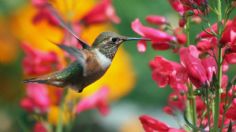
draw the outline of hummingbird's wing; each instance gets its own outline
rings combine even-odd
[[[69,25],[62,19],[53,7],[49,4],[47,5],[49,6],[47,6],[50,12],[57,20],[60,26],[67,30],[71,35],[73,35],[82,46],[84,49],[89,49],[91,48],[87,43],[80,39]]]

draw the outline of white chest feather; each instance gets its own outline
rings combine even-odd
[[[111,60],[112,59],[108,58],[97,49],[95,49],[94,52],[96,56],[98,62],[102,67],[103,69],[107,69],[110,65],[111,64]]]

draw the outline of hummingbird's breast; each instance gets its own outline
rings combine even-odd
[[[98,49],[94,49],[90,51],[84,51],[84,52],[86,55],[85,60],[86,58],[86,66],[85,66],[86,68],[84,72],[86,72],[87,75],[91,76],[99,74],[104,74],[105,72],[109,67],[111,63],[111,60],[101,53],[100,52]]]

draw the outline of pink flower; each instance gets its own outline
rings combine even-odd
[[[168,34],[160,30],[144,26],[142,24],[139,19],[135,19],[137,20],[133,21],[131,26],[134,31],[143,37],[148,38],[149,38],[154,42],[166,42],[175,41],[176,39],[175,37]]]
[[[171,48],[171,44],[170,46],[169,42],[152,42],[152,48],[156,50],[167,50]]]
[[[197,10],[198,10],[198,11],[194,14],[199,15],[197,14],[196,13],[198,13],[202,12],[198,9],[194,9],[194,5],[195,7],[198,6],[204,6],[205,9],[207,4],[206,0],[169,0],[170,5],[171,3],[172,8],[176,10],[180,15],[184,15],[184,13],[190,10],[192,11]]]
[[[186,83],[187,81],[187,74],[185,70],[180,64],[170,61],[169,61],[162,57],[158,56],[156,56],[155,59],[150,62],[150,66],[153,71],[152,74],[153,81],[154,79],[160,88],[164,87],[169,84],[173,88],[180,91],[186,91],[185,81]]]
[[[21,107],[30,112],[36,111],[37,112],[43,112],[43,113],[47,111],[49,107],[50,103],[50,101],[47,89],[45,86],[46,85],[38,84],[27,84],[26,87],[26,97],[22,99],[21,104],[20,102]]]
[[[161,25],[168,23],[167,22],[166,18],[162,16],[152,15],[150,15],[146,17],[146,21],[152,24]]]
[[[47,5],[48,1],[49,0],[32,0],[32,4],[37,7],[41,7],[45,6],[46,3]]]
[[[181,48],[180,51],[180,58],[181,62],[187,70],[189,77],[192,82],[196,87],[200,87],[202,84],[206,84],[208,81],[208,79],[206,71],[204,67],[201,62],[201,61],[198,57],[199,54],[198,51],[195,46],[191,46],[187,48]]]
[[[174,35],[175,35],[179,44],[185,44],[187,42],[187,38],[185,34],[183,32],[181,28],[176,28],[174,31]]]
[[[178,129],[169,127],[169,126],[162,122],[151,117],[152,116],[145,115],[143,115],[139,117],[140,122],[141,122],[143,127],[145,131],[146,132],[156,132],[154,131],[161,132],[186,132],[182,129]]]
[[[229,20],[231,21],[228,21],[225,29],[222,35],[222,37],[220,41],[220,43],[224,45],[226,44],[230,44],[235,41],[236,37],[236,16],[233,21]]]
[[[198,50],[206,52],[216,47],[217,45],[217,38],[215,37],[208,37],[210,38],[201,39],[197,44],[197,46]]]
[[[33,132],[48,132],[47,128],[45,126],[42,122],[38,122],[34,125]]]
[[[102,0],[101,3],[97,4],[91,11],[82,18],[82,22],[84,22],[86,24],[93,24],[105,22],[109,20],[110,20],[115,23],[120,23],[120,19],[116,14],[114,7],[112,5],[112,1],[110,0]]]
[[[142,40],[140,40],[139,42],[138,40],[137,47],[138,51],[142,53],[146,51],[146,47],[147,45],[146,41]]]
[[[33,24],[37,24],[41,22],[42,21],[46,21],[53,26],[57,26],[59,24],[57,18],[56,20],[55,16],[53,16],[47,8],[43,7],[41,7],[40,9],[39,7],[37,14],[34,16],[32,22],[33,20]]]
[[[91,109],[98,108],[98,109],[103,116],[104,114],[104,116],[108,114],[109,110],[107,101],[108,93],[109,92],[107,87],[103,87],[101,88],[95,93],[91,96],[83,99],[81,100],[80,101],[76,107],[76,112],[79,113],[80,113],[87,110]]]
[[[206,71],[206,74],[209,82],[210,80],[211,82],[213,75],[217,73],[217,64],[214,58],[212,57],[208,57],[203,59],[202,60],[202,64],[204,67]]]
[[[197,39],[203,38],[214,37],[211,33],[213,32],[217,33],[218,27],[217,23],[213,23],[215,24],[211,25],[211,27],[205,29],[205,30],[201,32],[197,35]]]
[[[183,15],[186,10],[183,4],[180,0],[169,0],[169,2],[174,10],[175,10],[182,15]]]
[[[173,115],[174,113],[173,109],[169,106],[165,106],[163,109],[163,110],[166,114]]]
[[[179,92],[175,91],[173,92],[169,95],[168,101],[168,105],[172,108],[177,108],[182,111],[184,111],[186,104],[185,100],[186,102],[186,96],[185,98],[184,94],[180,94]]]
[[[25,57],[23,60],[23,63],[24,73],[31,76],[32,75],[38,75],[45,74],[51,72],[56,69],[59,69],[61,66],[57,57],[56,53],[52,52],[50,52],[48,53],[37,50],[35,50],[27,44],[23,43],[25,44],[22,44],[23,51],[24,51],[26,56]]]
[[[225,60],[228,62],[226,63],[232,64],[236,64],[236,53],[230,53],[225,55]]]

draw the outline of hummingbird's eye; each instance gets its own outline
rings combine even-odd
[[[115,42],[119,41],[119,38],[112,38],[111,41],[115,43]]]

